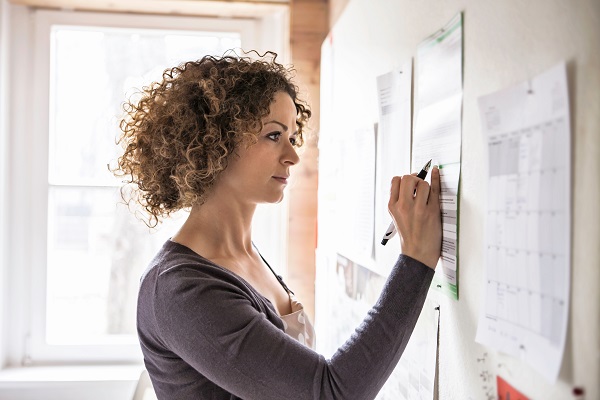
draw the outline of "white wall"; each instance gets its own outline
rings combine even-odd
[[[464,85],[459,254],[460,260],[458,302],[441,295],[439,394],[440,399],[485,399],[481,374],[484,369],[504,377],[533,399],[571,399],[573,387],[584,387],[587,399],[600,399],[600,292],[597,287],[600,282],[600,213],[598,207],[600,200],[600,36],[600,3],[596,0],[565,1],[561,0],[504,1],[486,0],[425,0],[417,2],[410,0],[352,0],[333,29],[333,85],[335,110],[346,110],[335,122],[363,120],[377,122],[375,78],[415,56],[417,45],[425,38],[439,29],[459,11],[464,11]],[[478,97],[521,82],[563,61],[567,62],[571,106],[573,162],[572,272],[570,321],[561,372],[557,383],[551,386],[526,364],[480,345],[474,341],[482,299],[484,218],[487,193],[481,183],[485,180],[486,146],[481,130],[477,102]],[[477,360],[485,352],[489,353],[485,365]],[[366,114],[356,118],[356,110],[361,110]]]

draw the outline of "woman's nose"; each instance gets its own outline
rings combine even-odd
[[[294,147],[289,141],[286,147],[286,151],[283,158],[283,163],[291,165],[295,165],[295,164],[299,163],[300,159],[296,151],[296,147]]]

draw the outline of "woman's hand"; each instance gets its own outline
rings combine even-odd
[[[435,270],[441,251],[441,242],[442,234],[439,196],[440,192],[440,181],[438,167],[433,167],[431,174],[431,185],[413,175],[397,176],[393,178],[388,209],[394,221],[400,237],[402,253],[415,259]]]

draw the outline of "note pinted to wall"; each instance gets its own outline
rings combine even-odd
[[[429,159],[433,159],[433,164],[439,166],[441,185],[440,199],[442,211],[443,234],[441,258],[434,277],[433,286],[454,299],[458,299],[458,193],[461,165],[462,103],[463,92],[462,87],[462,14],[459,13],[441,29],[423,41],[417,49],[415,103],[416,113],[412,149],[412,171],[418,172]]]
[[[550,383],[555,382],[561,365],[568,321],[570,276],[570,189],[571,185],[570,118],[565,64],[562,63],[530,81],[478,99],[483,130],[488,142],[489,169],[487,218],[485,287],[485,303],[481,311],[476,341],[525,360]]]
[[[386,206],[389,199],[391,181],[394,176],[401,176],[411,172],[411,164],[412,90],[412,62],[406,61],[398,68],[377,77],[377,90],[379,122],[377,134],[376,167],[375,229],[376,235],[386,232],[391,220],[390,215]],[[400,250],[400,243],[398,239],[392,240],[385,246],[380,245],[381,237],[376,236],[375,257],[375,267],[377,272],[386,275],[394,264]]]

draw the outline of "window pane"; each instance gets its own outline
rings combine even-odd
[[[222,54],[228,49],[240,46],[240,38],[238,33],[189,33],[152,30],[131,30],[108,28],[89,28],[54,26],[51,35],[50,156],[49,178],[51,183],[93,185],[113,185],[117,183],[108,170],[106,164],[117,157],[116,137],[124,100],[143,87],[160,79],[164,69],[177,65],[181,62],[198,59],[207,54]]]
[[[168,221],[152,232],[131,214],[121,200],[117,186],[119,182],[107,169],[107,163],[113,163],[119,152],[114,140],[118,133],[118,123],[123,101],[135,91],[161,78],[162,71],[181,62],[200,58],[206,54],[222,54],[228,49],[241,46],[238,33],[212,33],[151,30],[132,30],[96,27],[53,26],[51,37],[49,175],[46,335],[49,344],[85,344],[112,343],[125,337],[135,343],[135,303],[141,273],[164,241],[172,235],[182,220]]]
[[[118,188],[51,187],[49,195],[47,310],[47,341],[52,344],[96,343],[105,341],[104,335],[135,334],[135,309],[139,278],[156,251],[174,232],[177,221],[171,220],[152,232],[140,221],[131,215],[126,205],[121,202]]]

